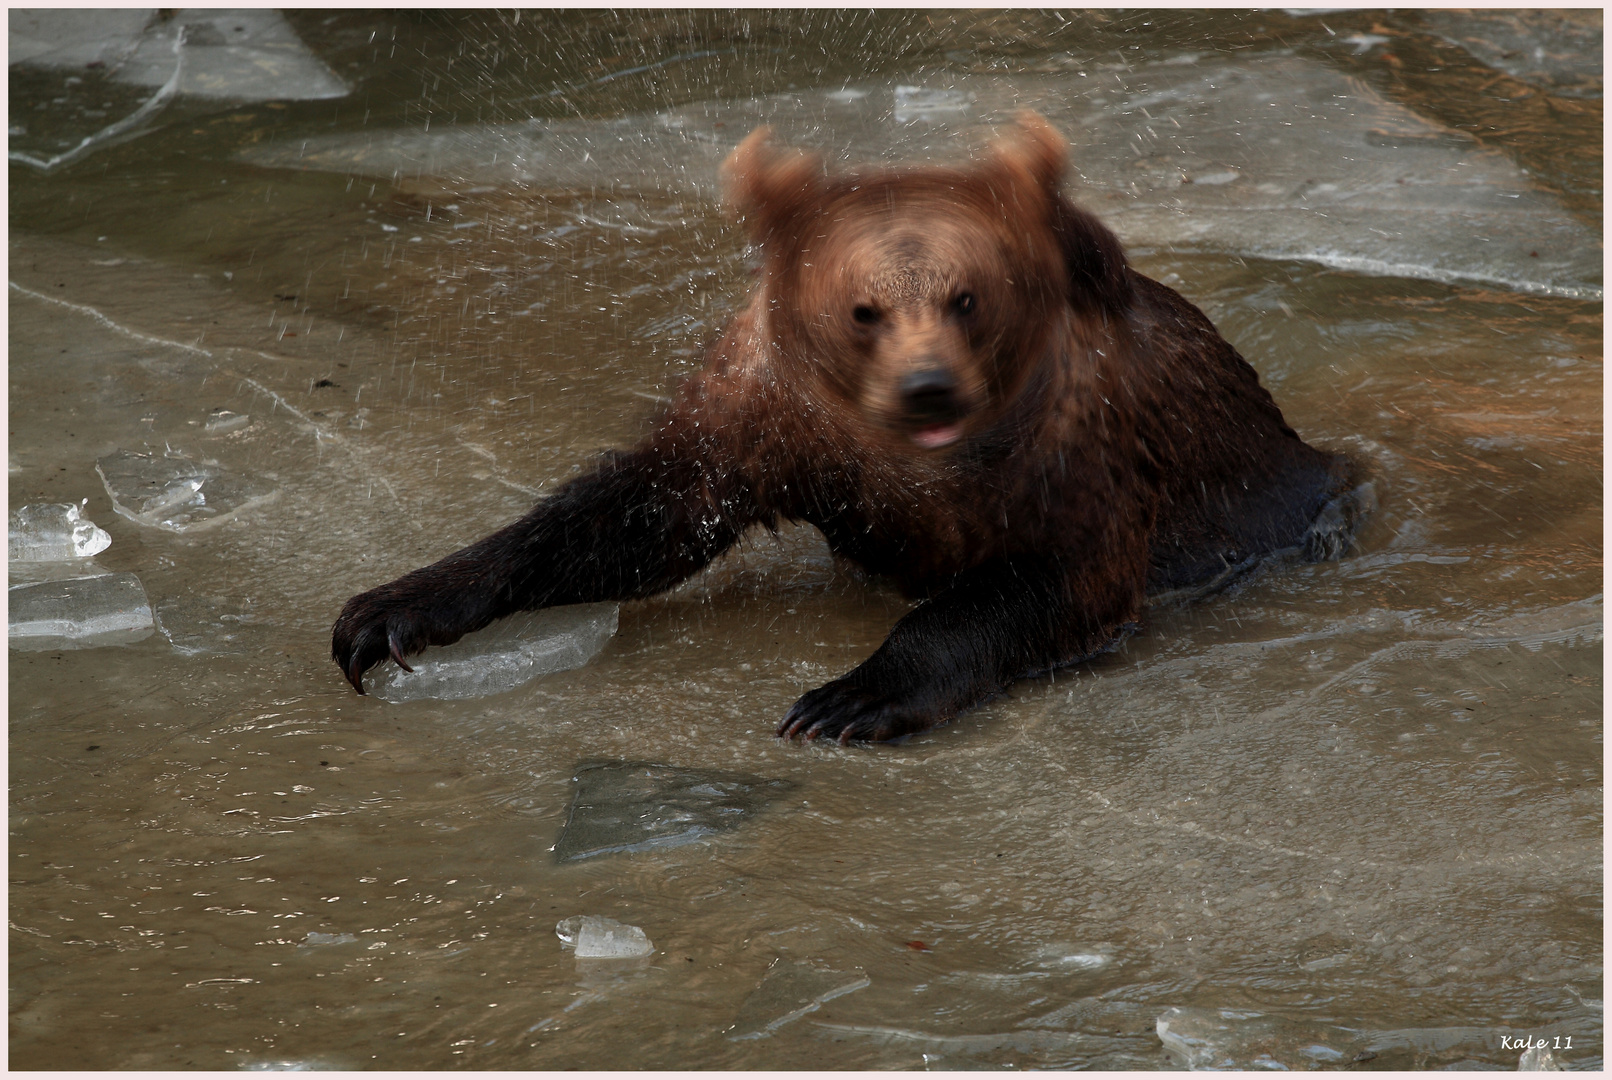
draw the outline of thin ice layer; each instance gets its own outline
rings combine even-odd
[[[29,651],[49,649],[75,649],[134,643],[151,635],[155,628],[149,601],[137,576],[129,572],[38,582],[8,587],[8,640],[11,648]]]
[[[451,646],[431,649],[410,661],[412,673],[390,664],[373,671],[366,677],[366,690],[385,701],[400,702],[426,699],[459,700],[506,692],[542,675],[578,668],[594,657],[617,631],[619,608],[615,603],[564,606],[518,615],[465,637]]]
[[[772,124],[784,140],[821,148],[834,160],[956,160],[977,140],[979,124],[1005,124],[1019,108],[1038,108],[1072,140],[1072,190],[1132,245],[1308,261],[1358,273],[1497,286],[1522,292],[1597,299],[1603,287],[1599,238],[1538,187],[1508,157],[1421,116],[1324,63],[1281,54],[1236,61],[1186,54],[1165,62],[1132,66],[1095,63],[1070,75],[949,76],[944,86],[896,84],[734,101],[697,102],[661,113],[609,120],[536,120],[515,124],[336,134],[242,151],[244,159],[261,165],[360,173],[395,180],[433,177],[451,184],[487,184],[594,192],[648,190],[717,198],[717,164],[754,125]]]
[[[211,526],[232,519],[241,512],[273,499],[274,490],[249,478],[233,475],[219,466],[180,457],[168,457],[121,450],[97,460],[96,465],[116,512],[142,525],[178,532]]]
[[[699,770],[641,761],[609,761],[580,763],[575,774],[576,787],[566,821],[554,849],[557,861],[574,861],[602,854],[677,847],[733,829],[793,786],[789,782],[724,771]]]
[[[860,968],[849,972],[834,970],[818,962],[785,960],[781,958],[773,961],[760,983],[741,1005],[737,1019],[728,1033],[729,1040],[736,1041],[765,1038],[778,1029],[817,1010],[826,1002],[867,987],[871,981]]]
[[[178,91],[190,95],[238,100],[312,100],[343,97],[349,92],[341,79],[308,50],[281,14],[269,9],[74,9],[10,12],[11,62],[43,67],[78,67],[94,62],[108,64],[116,81],[152,87],[162,86],[173,76],[176,64],[175,37],[184,34],[183,64]]]
[[[1190,1070],[1308,1070],[1348,1068],[1369,1061],[1372,1068],[1428,1069],[1442,1066],[1457,1068],[1477,1057],[1506,1057],[1522,1039],[1504,1027],[1452,1027],[1381,1030],[1352,1028],[1259,1010],[1230,1008],[1209,1009],[1176,1007],[1165,1010],[1157,1019],[1156,1032],[1168,1055]],[[1579,1034],[1583,1030],[1570,1022],[1528,1024],[1528,1034],[1546,1042]]]

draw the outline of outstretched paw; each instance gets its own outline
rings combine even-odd
[[[408,610],[389,607],[369,592],[349,600],[332,630],[332,655],[347,679],[360,694],[365,693],[362,683],[364,672],[389,657],[405,671],[413,670],[404,658],[406,654],[419,651],[424,644],[418,617]]]
[[[841,743],[889,741],[934,726],[941,719],[890,697],[858,686],[846,679],[839,679],[811,691],[798,700],[784,717],[777,730],[777,736],[787,739],[799,737],[806,742],[825,737]]]

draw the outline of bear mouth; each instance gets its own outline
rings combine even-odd
[[[910,433],[911,441],[923,449],[940,449],[955,443],[961,437],[963,424],[956,422],[924,426]]]

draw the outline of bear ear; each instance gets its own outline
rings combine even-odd
[[[754,131],[724,160],[721,171],[726,203],[745,221],[753,241],[763,242],[782,227],[798,210],[822,191],[824,184],[823,166],[819,157],[797,149],[780,149],[772,141],[772,128],[763,125]]]
[[[1032,110],[1021,110],[1016,117],[1016,129],[991,143],[991,153],[994,161],[1018,184],[1053,195],[1057,195],[1067,167],[1068,143],[1046,119]]]
[[[1016,129],[991,145],[994,166],[1006,175],[1010,190],[1021,200],[1026,192],[1043,202],[1049,213],[1050,223],[1062,249],[1068,280],[1070,302],[1078,308],[1099,307],[1120,311],[1130,304],[1132,295],[1126,256],[1119,238],[1090,213],[1075,206],[1061,194],[1061,186],[1067,167],[1068,143],[1041,115],[1026,109],[1016,115]]]

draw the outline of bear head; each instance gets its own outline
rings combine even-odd
[[[819,392],[844,403],[887,443],[920,452],[940,450],[994,424],[1024,389],[1036,365],[1068,330],[1066,318],[1095,313],[1122,299],[1124,260],[1117,238],[1060,196],[1068,145],[1041,116],[1022,112],[1015,127],[991,144],[987,157],[967,168],[912,168],[827,177],[818,157],[774,146],[768,128],[755,130],[729,157],[722,168],[728,197],[762,251],[767,330],[780,361],[801,365]]]

